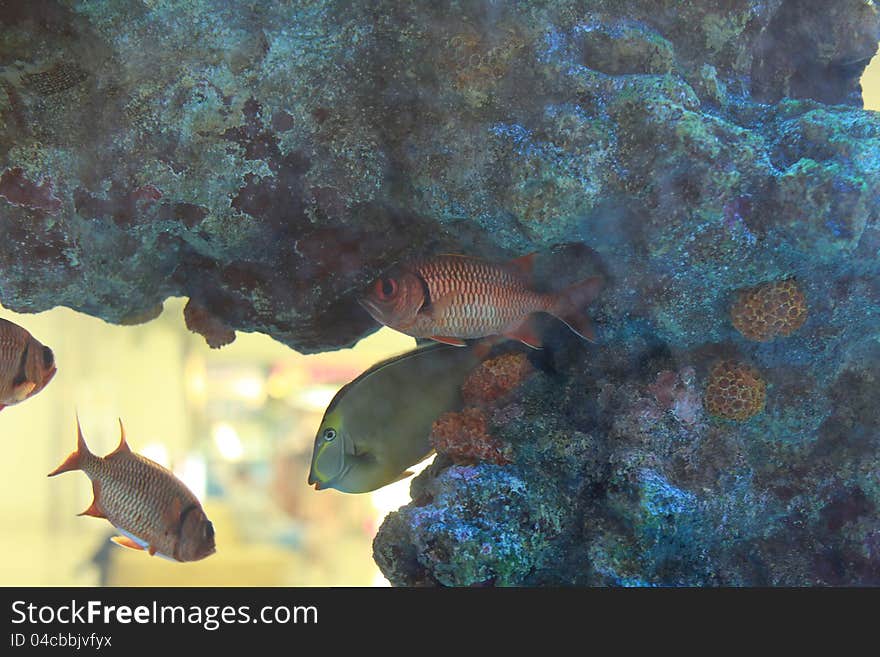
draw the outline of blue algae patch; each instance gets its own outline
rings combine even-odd
[[[689,492],[681,490],[672,485],[660,474],[653,470],[643,469],[640,473],[640,480],[642,487],[643,505],[651,516],[667,516],[694,512],[696,505],[696,496]]]
[[[515,147],[518,155],[529,157],[540,156],[543,152],[532,143],[532,132],[523,126],[518,124],[509,124],[500,123],[490,126],[490,132],[495,135],[511,140]]]
[[[835,237],[848,238],[846,239],[852,238],[852,233],[840,219],[834,218],[833,217],[826,220],[825,225],[832,233]]]
[[[548,507],[534,504],[535,500],[529,486],[514,468],[489,465],[451,466],[430,482],[429,489],[432,499],[431,504],[402,510],[411,540],[420,553],[419,561],[435,580],[446,585],[471,585],[489,582],[499,585],[516,584],[540,562],[537,558],[552,536],[559,533],[561,526],[555,514],[547,515]],[[485,512],[473,513],[478,508]]]
[[[558,57],[566,44],[566,36],[558,30],[551,30],[544,35],[543,44],[544,47],[538,52],[538,62],[547,63]]]

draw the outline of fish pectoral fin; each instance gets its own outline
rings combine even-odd
[[[151,545],[148,549],[148,552],[150,556],[154,556],[156,554],[157,550],[157,548],[156,547]]]
[[[24,401],[33,392],[36,387],[36,383],[29,381],[25,381],[13,387],[12,394],[14,399],[19,402]]]
[[[427,316],[431,318],[435,318],[444,316],[453,304],[455,299],[452,296],[448,295],[428,299],[426,296],[426,300],[418,311],[418,315]]]
[[[121,536],[115,536],[111,538],[112,542],[122,547],[134,550],[143,551],[145,548],[141,545],[129,537],[119,535]]]
[[[459,338],[446,336],[430,336],[432,340],[446,344],[462,347],[466,346],[467,344],[465,341]]]
[[[503,336],[513,339],[518,340],[524,344],[535,349],[542,349],[543,347],[541,338],[538,333],[533,319],[529,317],[521,324],[512,330],[505,332]]]

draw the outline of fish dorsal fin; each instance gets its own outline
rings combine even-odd
[[[65,472],[73,470],[81,469],[83,460],[92,456],[86,444],[81,430],[81,426],[77,414],[76,418],[77,428],[77,449],[66,458],[65,461],[49,474],[50,477]]]
[[[438,343],[434,343],[389,358],[374,365],[344,386],[339,390],[330,403],[325,411],[325,417],[332,412],[350,389],[380,370],[394,363],[409,359],[409,358],[418,357],[427,352],[439,349],[449,349],[449,346]]]
[[[534,262],[538,252],[533,252],[531,253],[511,260],[506,264],[516,271],[527,281],[531,281],[534,268]]]
[[[116,449],[105,457],[106,458],[119,454],[130,454],[131,452],[130,448],[127,443],[126,436],[123,424],[121,418],[119,418],[120,432],[120,440],[119,444]]]

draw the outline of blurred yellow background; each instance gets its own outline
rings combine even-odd
[[[880,110],[880,62],[876,56],[867,68],[862,78],[863,95],[865,108],[876,111]]]
[[[55,352],[59,372],[45,390],[23,403],[0,412],[0,437],[3,447],[0,463],[0,585],[192,585],[315,586],[387,584],[372,561],[372,538],[385,513],[409,501],[409,479],[367,495],[349,495],[330,490],[316,492],[306,484],[314,436],[325,407],[337,389],[377,361],[412,348],[415,341],[385,328],[359,343],[354,349],[303,356],[263,335],[239,333],[234,344],[211,351],[201,337],[187,332],[182,315],[183,299],[169,299],[160,318],[139,327],[113,326],[62,307],[35,315],[20,315],[0,308],[0,316],[20,324]],[[201,499],[216,528],[218,553],[198,563],[177,564],[114,546],[108,538],[116,533],[105,520],[77,516],[91,501],[91,484],[82,472],[67,473],[51,480],[45,477],[75,446],[75,408],[79,412],[89,449],[103,456],[119,443],[117,416],[123,419],[131,448],[172,468]],[[863,77],[865,108],[880,109],[880,66],[875,58]]]
[[[34,315],[20,315],[2,308],[0,316],[23,326],[55,352],[59,372],[43,391],[22,403],[0,411],[0,433],[4,447],[0,468],[3,493],[0,498],[0,585],[380,585],[386,583],[372,560],[371,539],[386,512],[408,502],[408,479],[368,495],[348,495],[332,490],[316,491],[307,485],[312,444],[325,407],[339,387],[379,360],[414,347],[413,339],[385,329],[362,341],[353,349],[303,356],[263,335],[239,333],[233,344],[211,351],[201,337],[186,330],[183,318],[184,299],[168,299],[161,317],[141,326],[117,326],[62,308]],[[102,456],[119,444],[118,418],[122,418],[131,449],[172,468],[199,497],[215,527],[218,553],[200,562],[180,564],[117,547],[108,538],[116,533],[106,520],[77,516],[92,500],[91,484],[83,472],[70,472],[49,480],[46,475],[76,447],[75,412],[79,412],[88,448]]]

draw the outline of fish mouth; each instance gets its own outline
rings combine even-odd
[[[338,477],[326,481],[322,481],[312,470],[309,475],[308,482],[308,486],[314,486],[314,490],[322,490],[328,487]]]
[[[358,298],[357,303],[367,311],[374,319],[378,319],[381,315],[381,312],[376,304],[371,300],[367,298]]]
[[[345,478],[351,469],[351,465],[346,465],[338,474],[330,479],[323,481],[316,477],[311,472],[309,478],[309,485],[313,485],[316,491],[324,490],[330,488],[334,488],[336,483],[339,482]]]
[[[324,490],[328,488],[333,488],[332,484],[341,477],[335,477],[334,479],[323,482],[319,480],[310,481],[309,483],[314,486],[314,490],[319,491]]]

